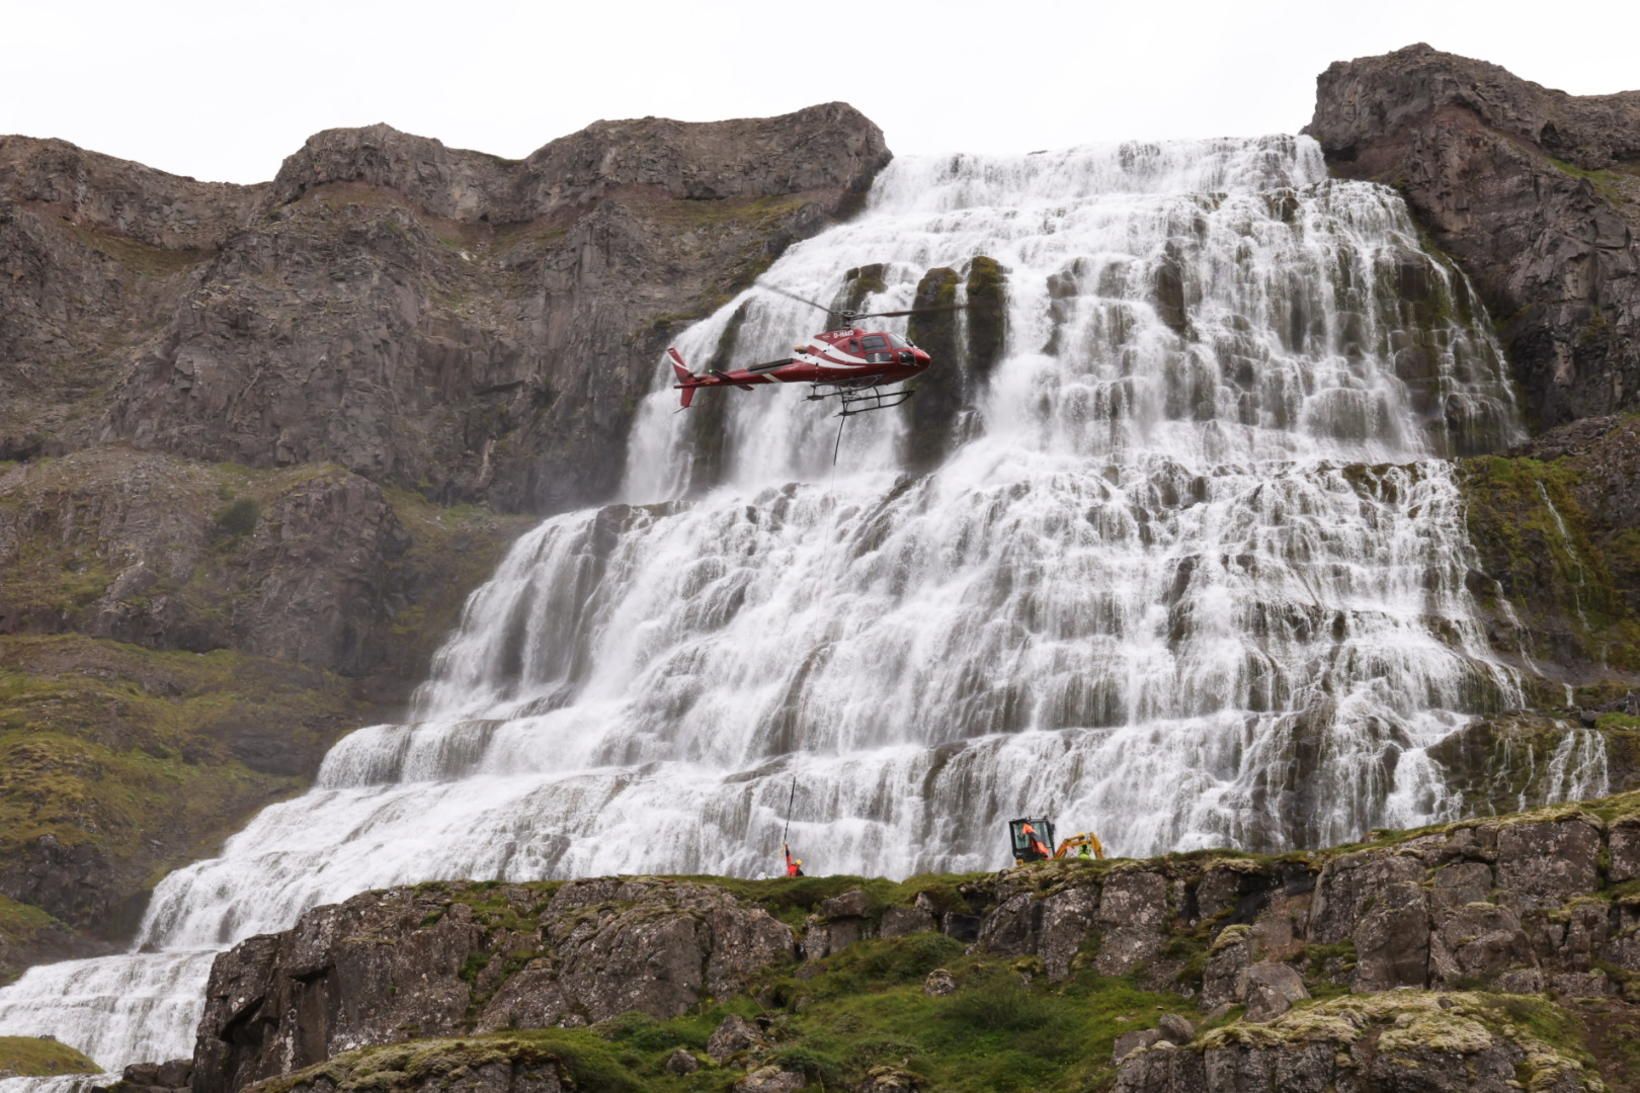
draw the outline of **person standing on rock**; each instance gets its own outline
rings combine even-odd
[[[787,877],[801,877],[805,875],[802,869],[802,861],[793,857],[788,844],[783,844]]]

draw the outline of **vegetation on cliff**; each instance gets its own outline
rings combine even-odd
[[[78,1051],[54,1040],[29,1037],[0,1036],[0,1080],[9,1078],[48,1077],[97,1073],[101,1070],[94,1062]]]
[[[166,871],[212,851],[259,807],[303,788],[328,746],[345,730],[397,711],[471,591],[491,572],[507,543],[530,522],[473,508],[440,508],[409,490],[383,491],[337,468],[314,464],[275,472],[107,449],[0,466],[0,897],[14,910],[0,916],[0,982],[34,959],[91,951],[133,929],[149,890]]]

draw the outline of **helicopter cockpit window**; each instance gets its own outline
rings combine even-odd
[[[862,346],[866,351],[879,350],[884,349],[887,344],[884,337],[879,335],[867,336],[862,341]]]
[[[909,343],[892,333],[888,333],[885,335],[889,348],[907,348]]]

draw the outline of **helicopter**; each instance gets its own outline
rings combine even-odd
[[[680,411],[689,408],[697,389],[724,386],[745,390],[764,384],[810,383],[809,401],[838,398],[840,418],[900,406],[915,393],[915,388],[900,386],[925,371],[932,362],[928,353],[900,335],[884,330],[867,330],[858,325],[862,320],[964,310],[966,303],[866,313],[833,309],[775,286],[760,284],[760,288],[804,303],[828,314],[828,328],[794,348],[793,355],[728,371],[712,369],[702,374],[692,372],[675,346],[666,350],[681,391]]]

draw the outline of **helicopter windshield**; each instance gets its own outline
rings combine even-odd
[[[907,341],[892,333],[884,332],[889,348],[907,348],[909,344]]]

